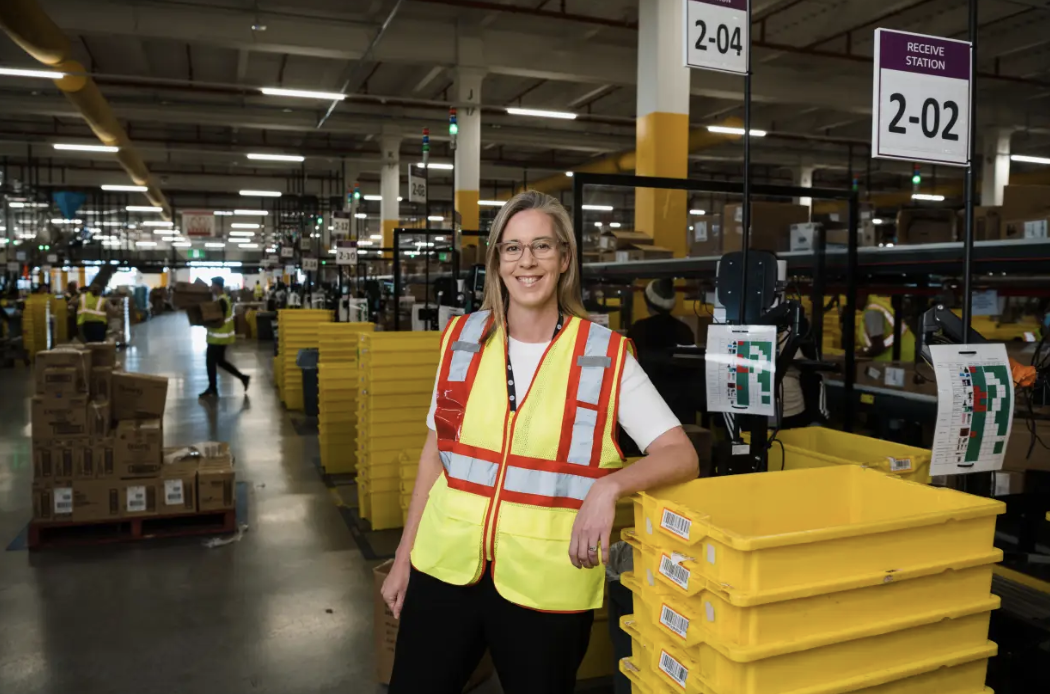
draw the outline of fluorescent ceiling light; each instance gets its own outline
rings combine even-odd
[[[229,232],[231,236],[240,237],[254,237],[256,232],[250,231],[242,231],[237,230]]]
[[[173,222],[160,220],[149,220],[141,223],[143,227],[173,227]]]
[[[280,198],[283,193],[276,191],[254,190],[243,190],[239,191],[240,196],[253,197],[267,197]]]
[[[265,249],[267,251],[265,252],[271,253],[276,252],[277,249],[274,247],[269,247]]]
[[[577,118],[577,114],[569,112],[554,111],[546,110],[518,108],[507,108],[507,114],[514,115],[540,117],[559,119],[574,120]]]
[[[101,186],[101,189],[105,191],[120,192],[145,192],[149,189],[147,186],[133,185],[123,185],[107,184]]]
[[[54,144],[53,148],[57,150],[94,152],[115,153],[119,151],[119,148],[115,146],[76,144]]]
[[[26,208],[41,209],[45,209],[50,207],[50,203],[40,202],[13,201],[9,203],[9,207],[16,209]]]
[[[272,96],[319,99],[328,100],[336,100],[341,101],[347,98],[346,94],[335,92],[328,92],[278,88],[263,88],[260,90],[264,95]]]
[[[594,225],[595,227],[600,228],[603,226],[602,222],[598,221],[600,222],[595,222]]]
[[[169,229],[158,229],[153,232],[154,235],[165,236],[177,236],[181,233],[177,230]]]
[[[379,195],[365,195],[364,194],[363,199],[367,201],[381,201],[383,196]]]
[[[433,163],[425,164],[421,162],[417,164],[417,167],[422,168],[427,168],[437,170],[454,170],[454,165],[450,163]]]
[[[100,222],[101,226],[105,226],[112,227],[122,226],[122,222],[109,221],[105,221],[107,222]]]
[[[240,243],[237,247],[244,249],[256,249],[260,246],[255,243]]]
[[[373,241],[358,241],[358,246],[371,246],[373,245]]]
[[[158,245],[156,241],[137,241],[135,246],[144,247],[154,247]]]
[[[591,205],[585,204],[581,206],[583,210],[612,212],[614,208],[612,206],[604,205]]]
[[[724,126],[708,126],[708,131],[714,133],[744,136],[745,132],[743,128],[730,127]],[[767,131],[755,129],[751,129],[750,133],[752,137],[764,137],[767,135]]]
[[[612,228],[619,228],[621,227],[621,223],[616,222],[612,222],[608,225]]]
[[[479,200],[477,205],[482,206],[501,207],[505,205],[507,201],[491,200]]]
[[[366,219],[368,215],[365,213],[355,213],[355,218],[360,219]]]
[[[163,208],[156,206],[140,206],[133,205],[129,206],[125,206],[125,210],[129,212],[161,212]]]
[[[1025,155],[1011,155],[1011,160],[1017,162],[1050,165],[1050,158],[1029,156]]]
[[[925,201],[941,202],[945,200],[945,196],[941,195],[916,193],[912,195],[912,200]]]
[[[429,222],[430,221],[443,222],[444,220],[443,216],[432,215],[427,218]]]
[[[873,225],[881,225],[885,223],[883,219],[879,218],[873,218],[872,221]]]
[[[566,171],[565,174],[566,177],[570,177],[570,178],[574,176],[574,172],[570,171]]]
[[[330,249],[329,249],[328,253],[332,255],[336,255],[337,254],[337,250],[334,248]],[[276,249],[272,249],[270,250],[274,250]]]
[[[306,157],[299,155],[269,154],[263,153],[249,153],[245,156],[251,160],[271,161],[290,162],[303,162]]]
[[[445,241],[445,237],[443,236],[437,236],[433,238],[438,242],[443,242]]]
[[[380,234],[371,234],[369,239],[378,240],[382,240],[382,235]]]
[[[229,226],[234,229],[258,229],[262,226],[260,224],[252,223],[233,223]]]
[[[216,216],[232,216],[235,212],[231,211],[221,210],[216,210],[212,213]]]
[[[26,69],[0,67],[0,75],[19,77],[26,77],[52,79],[59,79],[64,77],[65,73],[53,71]]]
[[[68,219],[54,218],[50,220],[50,224],[59,225],[68,225],[81,224],[83,223],[81,219]]]
[[[266,216],[270,213],[266,210],[237,209],[232,212],[233,215],[240,216]],[[223,212],[222,214],[227,216],[231,214],[230,212]],[[215,214],[219,214],[218,210]]]
[[[705,214],[705,210],[701,209],[692,209],[689,211],[690,215],[698,216],[702,216]]]
[[[192,242],[188,241],[174,241],[171,245],[178,248],[185,248],[192,247]]]
[[[222,242],[209,242],[204,244],[206,248],[224,248],[226,243]]]

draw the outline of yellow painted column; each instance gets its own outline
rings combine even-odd
[[[683,178],[688,177],[690,71],[682,66],[683,15],[680,3],[673,0],[640,0],[639,11],[637,119],[636,128],[636,175],[644,176]],[[637,188],[635,204],[635,229],[653,237],[655,244],[672,250],[676,258],[687,255],[687,192]]]
[[[68,275],[70,274],[65,269],[60,272],[61,289],[64,291],[68,284],[69,280]]]
[[[402,137],[399,130],[388,127],[383,130],[380,143],[382,153],[381,176],[381,194],[382,246],[386,248],[394,248],[394,236],[393,232],[400,224],[399,204],[398,200],[400,188],[399,154]],[[394,254],[386,252],[383,257],[390,258]]]
[[[168,272],[163,272],[160,274],[159,285],[160,288],[166,288],[168,285]]]
[[[86,269],[83,267],[79,267],[77,270],[78,284],[78,288],[82,288],[86,286]]]
[[[461,229],[477,231],[480,225],[480,208],[478,204],[480,191],[481,114],[480,110],[482,81],[484,77],[484,71],[476,68],[459,68],[456,72],[456,92],[458,103],[469,105],[457,108],[458,134],[455,161],[455,184],[454,203],[461,220]],[[476,246],[480,242],[477,236],[461,237],[461,246]]]

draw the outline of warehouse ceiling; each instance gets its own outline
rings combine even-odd
[[[367,192],[378,192],[379,134],[394,127],[403,134],[402,161],[418,160],[422,127],[431,128],[435,160],[450,160],[445,138],[456,67],[485,67],[482,95],[482,197],[635,147],[637,0],[42,0],[41,5],[72,41],[76,58],[92,74],[164,191],[233,192],[246,187],[292,189],[304,170],[309,181],[335,177],[345,165],[348,178],[361,178]],[[758,178],[786,181],[800,164],[817,166],[816,184],[846,185],[848,169],[865,176],[869,163],[872,34],[878,26],[965,39],[967,30],[967,0],[753,0],[754,124],[771,132],[753,148]],[[1040,0],[981,0],[978,136],[996,127],[1014,129],[1014,152],[1050,156],[1050,3]],[[0,79],[0,155],[6,155],[11,178],[31,159],[44,166],[35,175],[40,181],[84,186],[127,182],[117,163],[97,154],[53,152],[53,141],[95,141],[75,109],[49,81],[4,77]],[[696,71],[692,74],[690,120],[696,128],[742,115],[742,79],[733,75]],[[740,176],[740,142],[728,142],[693,154],[692,175]],[[325,118],[329,102],[262,96],[260,86],[344,92],[350,95]],[[871,188],[894,189],[903,185],[908,164],[874,162]],[[578,112],[575,122],[508,116],[506,106],[520,106]],[[0,67],[40,66],[6,36],[0,39]],[[250,151],[304,154],[303,165],[247,161]],[[938,176],[958,177],[958,170],[942,170]]]

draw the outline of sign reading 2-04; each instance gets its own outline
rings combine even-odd
[[[685,40],[684,44],[685,66],[690,68],[705,69],[741,74],[748,73],[750,46],[749,38],[750,18],[749,0],[685,0],[684,6],[685,18]]]
[[[886,158],[965,166],[970,161],[971,46],[969,42],[877,28],[874,42],[873,157]]]

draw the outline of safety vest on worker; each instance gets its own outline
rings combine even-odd
[[[262,299],[264,295],[264,291],[263,287],[259,284],[257,284],[254,289],[254,298],[257,300]]]
[[[487,341],[480,341],[493,317],[488,310],[454,318],[443,334],[435,419],[438,447],[444,471],[431,489],[411,555],[414,568],[455,586],[477,583],[488,561],[496,589],[505,599],[525,607],[547,611],[581,611],[602,606],[605,568],[576,569],[569,558],[571,532],[577,512],[594,482],[622,467],[624,460],[616,441],[619,382],[629,342],[609,329],[576,317],[567,318],[540,361],[528,392],[516,390],[517,412],[511,411],[508,385],[513,385],[504,326],[497,326]]]
[[[80,326],[86,323],[107,323],[107,313],[105,309],[105,298],[101,296],[93,297],[89,292],[81,293],[77,314],[77,325]],[[94,308],[89,308],[89,298],[96,299]]]
[[[228,299],[224,301],[226,307],[224,321],[221,327],[208,329],[206,343],[212,345],[226,345],[233,344],[235,340],[234,314],[232,305]]]
[[[891,302],[883,297],[871,296],[861,315],[857,317],[856,328],[857,345],[870,349],[872,342],[867,332],[864,314],[869,311],[876,311],[883,316],[883,331],[882,335],[885,348],[883,352],[873,359],[877,361],[893,361],[892,353],[894,341],[894,314]],[[906,323],[901,324],[901,340],[900,361],[914,361],[915,351],[915,340],[914,335],[909,329]]]

